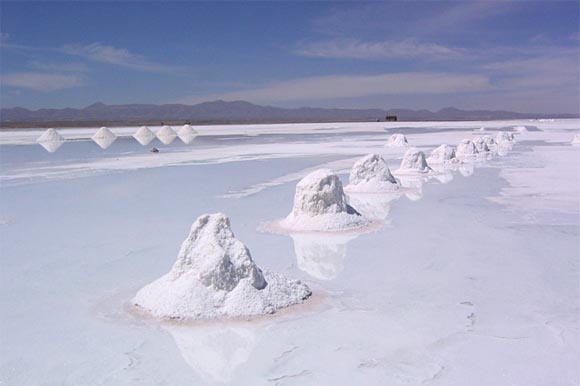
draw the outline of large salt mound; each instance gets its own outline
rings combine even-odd
[[[186,124],[179,130],[177,134],[180,139],[186,144],[190,144],[198,134],[198,133],[191,125],[187,124]]]
[[[385,160],[380,155],[374,154],[370,154],[355,162],[351,170],[349,177],[349,183],[344,190],[348,192],[370,193],[391,192],[399,189],[400,184],[391,173]]]
[[[305,177],[297,184],[292,212],[284,219],[279,222],[278,226],[291,231],[337,231],[354,229],[369,225],[370,221],[361,215],[348,204],[340,179],[328,169],[318,169]]]
[[[456,157],[461,158],[467,158],[477,156],[479,152],[475,145],[471,140],[467,139],[464,139],[458,144],[456,152]]]
[[[149,144],[155,137],[155,135],[148,127],[144,126],[141,126],[133,136],[141,145],[145,146]]]
[[[472,141],[479,153],[483,153],[491,151],[490,150],[485,139],[481,136],[475,136]]]
[[[389,139],[385,145],[385,147],[406,147],[408,146],[408,142],[406,136],[402,134],[393,134]]]
[[[233,236],[229,220],[224,214],[201,215],[194,223],[187,238],[182,244],[177,260],[169,273],[141,289],[133,299],[133,303],[157,317],[185,319],[206,319],[224,317],[239,317],[274,313],[276,310],[300,303],[312,294],[307,286],[299,281],[289,280],[283,276],[275,273],[263,272],[254,262],[247,247]]]
[[[411,148],[406,151],[404,155],[397,173],[413,174],[418,173],[429,173],[432,169],[428,165],[425,158],[425,154],[417,148]]]
[[[169,126],[165,125],[156,133],[157,137],[163,144],[168,145],[177,137],[177,135],[173,129]]]
[[[446,144],[442,144],[431,152],[430,156],[427,158],[427,162],[429,165],[434,164],[448,164],[457,163],[460,161],[456,157],[455,150],[450,146]]]
[[[495,140],[497,144],[513,143],[515,140],[514,134],[501,131],[496,136]]]
[[[50,128],[45,131],[36,141],[46,150],[51,153],[55,152],[65,141],[64,137],[54,129]]]
[[[580,145],[580,134],[576,134],[572,141],[571,142],[572,145]]]
[[[106,149],[116,140],[117,136],[106,127],[101,127],[91,138],[95,143],[103,149]]]

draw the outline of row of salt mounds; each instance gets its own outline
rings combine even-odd
[[[164,145],[168,145],[172,143],[175,138],[177,137],[177,133],[169,126],[165,125],[158,131],[156,135],[157,137]]]
[[[65,138],[58,132],[54,128],[49,128],[36,140],[44,149],[51,153],[55,152],[65,141]]]
[[[402,160],[399,169],[395,172],[398,174],[423,174],[431,172],[432,170],[428,165],[426,161],[425,154],[417,148],[409,148],[405,153]]]
[[[386,144],[385,143],[385,147],[391,147],[395,148],[400,147],[405,147],[409,146],[406,136],[402,134],[393,134],[388,140]]]
[[[103,149],[106,149],[111,146],[113,142],[117,139],[117,136],[106,127],[101,127],[91,138],[95,143]]]
[[[243,317],[273,313],[282,308],[301,303],[311,295],[310,288],[299,281],[290,280],[279,274],[262,271],[254,262],[247,247],[235,237],[230,227],[230,221],[224,214],[219,213],[208,215],[202,215],[194,222],[188,236],[182,245],[177,259],[170,272],[143,288],[136,295],[132,303],[157,317],[181,319],[209,319],[223,317]]]
[[[449,164],[455,164],[460,162],[458,158],[456,157],[456,153],[453,147],[446,144],[442,144],[431,152],[429,157],[426,160],[429,165],[434,164],[440,165]]]
[[[571,142],[572,145],[580,145],[580,134],[576,134]]]
[[[348,204],[340,179],[328,169],[318,169],[305,177],[297,184],[292,212],[277,224],[280,228],[291,231],[338,231],[351,230],[370,225],[370,220],[363,216]]]
[[[173,129],[169,126],[165,126],[161,129],[157,135],[161,142],[167,145],[171,143],[177,136],[186,144],[190,144],[198,134],[198,133],[191,125],[187,124],[180,129],[178,133],[175,133]],[[156,137],[155,133],[145,126],[142,126],[133,136],[141,145],[146,146]]]
[[[400,183],[391,173],[385,160],[379,155],[373,153],[362,158],[355,163],[352,168],[349,177],[349,184],[343,189],[348,192],[359,193],[371,193],[392,192],[400,189]]]

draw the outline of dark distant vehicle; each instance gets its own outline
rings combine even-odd
[[[396,115],[389,115],[387,116],[386,116],[385,120],[388,121],[396,121],[398,120]]]
[[[159,149],[155,147],[154,147],[150,149],[150,152],[155,153],[159,153]]]

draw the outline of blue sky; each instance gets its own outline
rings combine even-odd
[[[21,106],[31,108],[83,107],[98,101],[110,104],[141,103],[196,103],[214,99],[239,100],[278,106],[361,107],[435,109],[451,106],[472,109],[502,109],[530,112],[564,113],[579,111],[580,65],[579,3],[550,1],[423,2],[411,1],[360,3],[336,2],[11,2],[2,1],[0,6],[1,28],[1,107]]]

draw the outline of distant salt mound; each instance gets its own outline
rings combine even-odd
[[[318,169],[305,177],[297,184],[292,212],[284,219],[279,222],[278,226],[284,229],[292,231],[339,231],[356,229],[369,225],[370,221],[361,215],[353,208],[347,202],[340,179],[328,169]]]
[[[479,153],[483,153],[491,151],[490,150],[485,139],[481,136],[475,136],[472,141]]]
[[[51,153],[55,152],[65,142],[65,138],[59,133],[55,129],[50,128],[45,131],[36,141],[46,150]]]
[[[513,129],[514,131],[519,133],[523,133],[528,131],[526,127],[524,126],[514,126]]]
[[[169,126],[165,125],[158,131],[156,135],[157,137],[163,144],[168,145],[172,143],[173,141],[177,136],[177,135],[173,129]]]
[[[349,183],[344,190],[348,192],[369,193],[391,192],[400,189],[400,184],[391,173],[385,160],[379,155],[373,153],[362,158],[355,163],[352,168],[349,177]]]
[[[310,289],[300,281],[288,280],[283,276],[275,273],[263,272],[254,262],[247,247],[235,237],[230,228],[230,221],[223,213],[200,216],[193,224],[188,236],[182,245],[177,259],[170,272],[140,290],[133,300],[134,304],[157,317],[183,319],[205,319],[250,316],[274,313],[278,310],[302,302],[311,295]]]
[[[133,136],[141,145],[146,146],[155,138],[155,134],[147,127],[143,126],[137,130]]]
[[[395,148],[402,147],[406,147],[409,145],[406,136],[402,134],[393,134],[389,139],[385,145],[385,147],[391,147]]]
[[[495,139],[496,143],[500,145],[509,143],[513,143],[515,140],[514,134],[502,131],[497,134]]]
[[[428,166],[426,161],[425,154],[417,148],[411,148],[406,151],[404,155],[397,173],[402,174],[407,174],[428,173],[433,170]]]
[[[471,140],[467,139],[464,139],[458,144],[456,152],[456,157],[463,159],[469,158],[477,156],[479,152],[476,146]]]
[[[106,149],[112,145],[112,143],[116,141],[117,136],[106,127],[101,127],[91,138],[95,143],[103,149]]]
[[[572,145],[580,145],[580,134],[576,134],[571,142]]]
[[[431,152],[430,156],[427,158],[427,162],[429,165],[434,164],[440,165],[447,164],[454,164],[460,162],[456,157],[454,148],[446,144],[442,144]]]
[[[497,144],[494,138],[490,135],[484,135],[481,137],[489,149],[492,150]]]
[[[186,144],[188,144],[192,143],[195,138],[198,134],[198,133],[191,125],[187,124],[186,124],[179,130],[177,134],[180,139]]]

